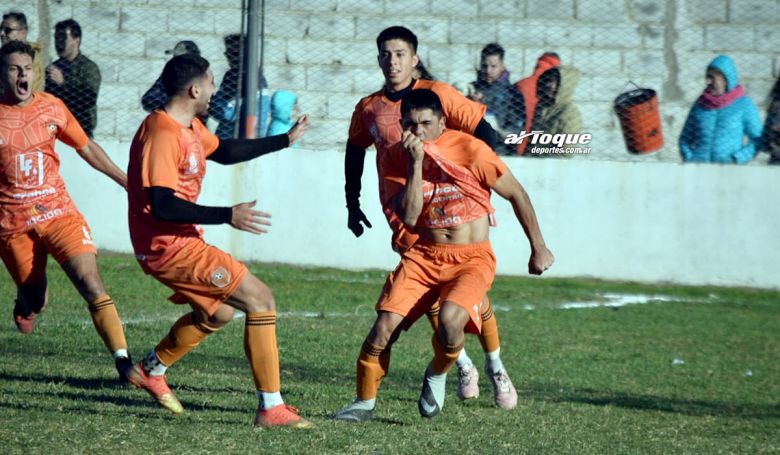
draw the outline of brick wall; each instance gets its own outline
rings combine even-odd
[[[266,0],[264,71],[272,91],[278,88],[294,89],[300,96],[300,111],[312,114],[314,125],[303,146],[314,148],[343,148],[351,110],[360,97],[381,87],[382,77],[376,65],[375,37],[382,28],[396,24],[406,25],[419,35],[419,55],[434,74],[442,80],[464,84],[474,79],[480,51],[485,43],[496,40],[507,49],[506,62],[514,81],[530,73],[539,54],[549,50],[559,52],[565,63],[577,66],[584,73],[575,96],[583,116],[584,129],[593,134],[593,158],[636,159],[625,152],[617,118],[612,111],[612,100],[629,87],[628,80],[659,92],[667,144],[662,152],[637,159],[677,161],[677,136],[691,104],[703,89],[705,65],[720,52],[734,57],[748,93],[764,112],[764,101],[780,68],[780,36],[776,24],[780,23],[780,1],[776,0],[497,0],[423,2],[407,0]],[[29,16],[32,40],[39,40],[58,21],[72,16],[83,25],[83,52],[98,63],[104,76],[99,101],[98,138],[129,140],[145,114],[140,107],[140,96],[154,82],[167,58],[163,51],[181,39],[194,39],[212,62],[217,83],[226,69],[221,36],[238,31],[241,23],[240,1],[192,0],[144,1],[37,0],[24,4],[0,0],[0,10],[21,9]]]

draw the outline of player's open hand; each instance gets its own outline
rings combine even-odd
[[[371,224],[360,208],[349,210],[348,219],[348,227],[353,233],[356,237],[360,237],[363,233],[364,229],[362,224],[365,224],[367,228],[372,228]]]
[[[540,275],[554,264],[555,259],[551,251],[546,246],[540,247],[542,248],[533,249],[528,265],[530,274],[536,275]]]
[[[417,162],[422,161],[424,156],[423,141],[409,131],[404,131],[402,137],[402,142],[403,146],[406,150],[412,160]]]
[[[269,232],[263,227],[271,225],[270,221],[271,215],[265,212],[254,210],[253,209],[257,202],[256,200],[251,202],[240,203],[232,207],[232,211],[231,226],[240,230],[256,234],[263,234]]]
[[[310,124],[309,118],[307,114],[305,114],[298,118],[294,126],[287,133],[289,141],[289,145],[292,146],[296,141],[300,139],[307,129],[309,128]]]

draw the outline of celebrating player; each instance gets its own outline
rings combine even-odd
[[[86,302],[96,329],[114,359],[121,381],[126,381],[126,374],[131,366],[124,333],[113,299],[107,294],[98,271],[95,248],[89,227],[68,193],[59,171],[60,160],[54,146],[57,139],[74,148],[86,162],[125,188],[127,180],[125,173],[115,165],[98,144],[89,139],[72,114],[60,99],[42,92],[32,92],[36,79],[42,76],[33,70],[34,49],[23,41],[12,41],[0,48],[0,80],[3,94],[0,105],[0,254],[17,287],[17,296],[13,312],[14,320],[19,331],[26,334],[33,332],[36,317],[46,306],[48,299],[46,267],[48,253],[55,258]]]
[[[205,172],[206,159],[223,164],[239,163],[292,145],[308,127],[308,117],[302,116],[288,133],[259,139],[229,139],[221,141],[204,126],[196,116],[206,114],[215,88],[209,62],[198,55],[187,54],[173,57],[165,66],[160,78],[170,101],[146,117],[133,139],[128,170],[129,224],[135,254],[143,270],[176,292],[170,299],[175,303],[188,303],[193,310],[182,316],[153,350],[131,370],[129,378],[132,383],[146,390],[160,405],[174,413],[183,413],[183,408],[166,383],[165,371],[205,339],[233,319],[234,308],[245,313],[244,349],[252,371],[259,401],[255,425],[264,427],[281,426],[308,428],[312,424],[298,415],[296,409],[284,404],[280,391],[280,372],[276,333],[276,309],[271,290],[240,262],[202,239],[202,230],[197,224],[228,224],[237,229],[256,234],[266,233],[270,215],[254,209],[256,201],[241,203],[231,207],[208,207],[196,204]]]
[[[377,318],[363,345],[357,372],[357,398],[336,415],[336,419],[360,421],[373,418],[377,392],[382,379],[387,374],[390,350],[400,333],[429,309],[430,301],[424,297],[432,293],[439,296],[441,303],[438,329],[432,339],[434,355],[426,370],[418,406],[422,417],[435,417],[444,406],[446,373],[455,363],[465,341],[465,330],[477,334],[482,328],[483,298],[493,282],[496,267],[494,254],[489,241],[489,217],[494,211],[490,203],[491,189],[509,201],[531,245],[529,273],[540,274],[552,265],[554,258],[546,246],[528,195],[501,160],[486,144],[470,135],[446,128],[443,106],[438,96],[432,90],[416,89],[407,94],[402,101],[403,140],[379,156],[378,170],[383,209],[392,220],[397,219],[405,227],[409,247],[401,254],[400,264],[388,278],[376,306]]]
[[[464,131],[483,141],[493,149],[497,134],[483,118],[487,107],[463,97],[453,86],[437,81],[413,79],[419,60],[416,53],[418,41],[414,33],[404,27],[394,26],[384,30],[377,36],[378,62],[385,78],[385,85],[382,90],[361,99],[357,105],[352,117],[346,149],[345,162],[346,183],[345,188],[348,213],[348,227],[357,237],[363,234],[363,224],[371,228],[370,222],[360,208],[359,196],[366,148],[375,145],[378,161],[387,149],[401,140],[400,105],[402,97],[414,89],[426,88],[435,92],[441,99],[448,128]],[[515,408],[517,401],[517,393],[500,357],[500,342],[497,322],[491,305],[486,295],[482,309],[483,329],[479,336],[486,358],[486,370],[490,377],[497,406],[506,409]],[[476,398],[479,394],[478,381],[478,371],[464,349],[458,357],[459,377],[458,396],[462,399]],[[404,232],[402,228],[394,232],[394,248],[398,251],[405,249]],[[439,306],[435,302],[427,316],[433,328],[437,331]],[[376,357],[371,351],[361,352],[361,357],[371,358]]]

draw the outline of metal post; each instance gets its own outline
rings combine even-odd
[[[258,3],[259,0],[248,0],[249,6],[247,14],[247,29],[245,71],[245,83],[242,91],[244,103],[246,107],[244,111],[246,114],[244,125],[243,137],[248,138],[255,138],[255,133],[257,121],[257,101],[258,79],[258,42],[260,21]]]

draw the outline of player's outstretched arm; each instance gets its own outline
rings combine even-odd
[[[165,187],[154,186],[147,189],[150,201],[152,215],[159,220],[176,223],[197,224],[228,224],[237,229],[257,234],[268,233],[264,226],[270,226],[271,214],[251,209],[255,206],[256,201],[238,204],[232,207],[214,207],[199,205],[177,197],[173,189]]]
[[[551,251],[547,248],[537,221],[534,209],[526,191],[509,170],[499,178],[493,187],[496,193],[510,202],[517,218],[523,228],[531,247],[531,255],[528,266],[530,274],[540,275],[552,265],[555,259]]]
[[[346,147],[344,168],[345,176],[345,190],[346,204],[348,211],[348,228],[356,237],[360,237],[364,231],[363,224],[369,228],[373,227],[360,207],[360,193],[362,185],[361,180],[364,167],[364,163],[366,150],[348,141]]]
[[[231,139],[221,140],[218,147],[207,159],[222,164],[234,164],[251,160],[260,156],[286,148],[290,146],[302,136],[309,126],[308,116],[304,115],[298,119],[298,120],[288,133],[255,139]]]
[[[109,177],[125,189],[127,189],[127,175],[116,165],[99,145],[90,138],[86,145],[77,151],[82,158],[94,168]]]

